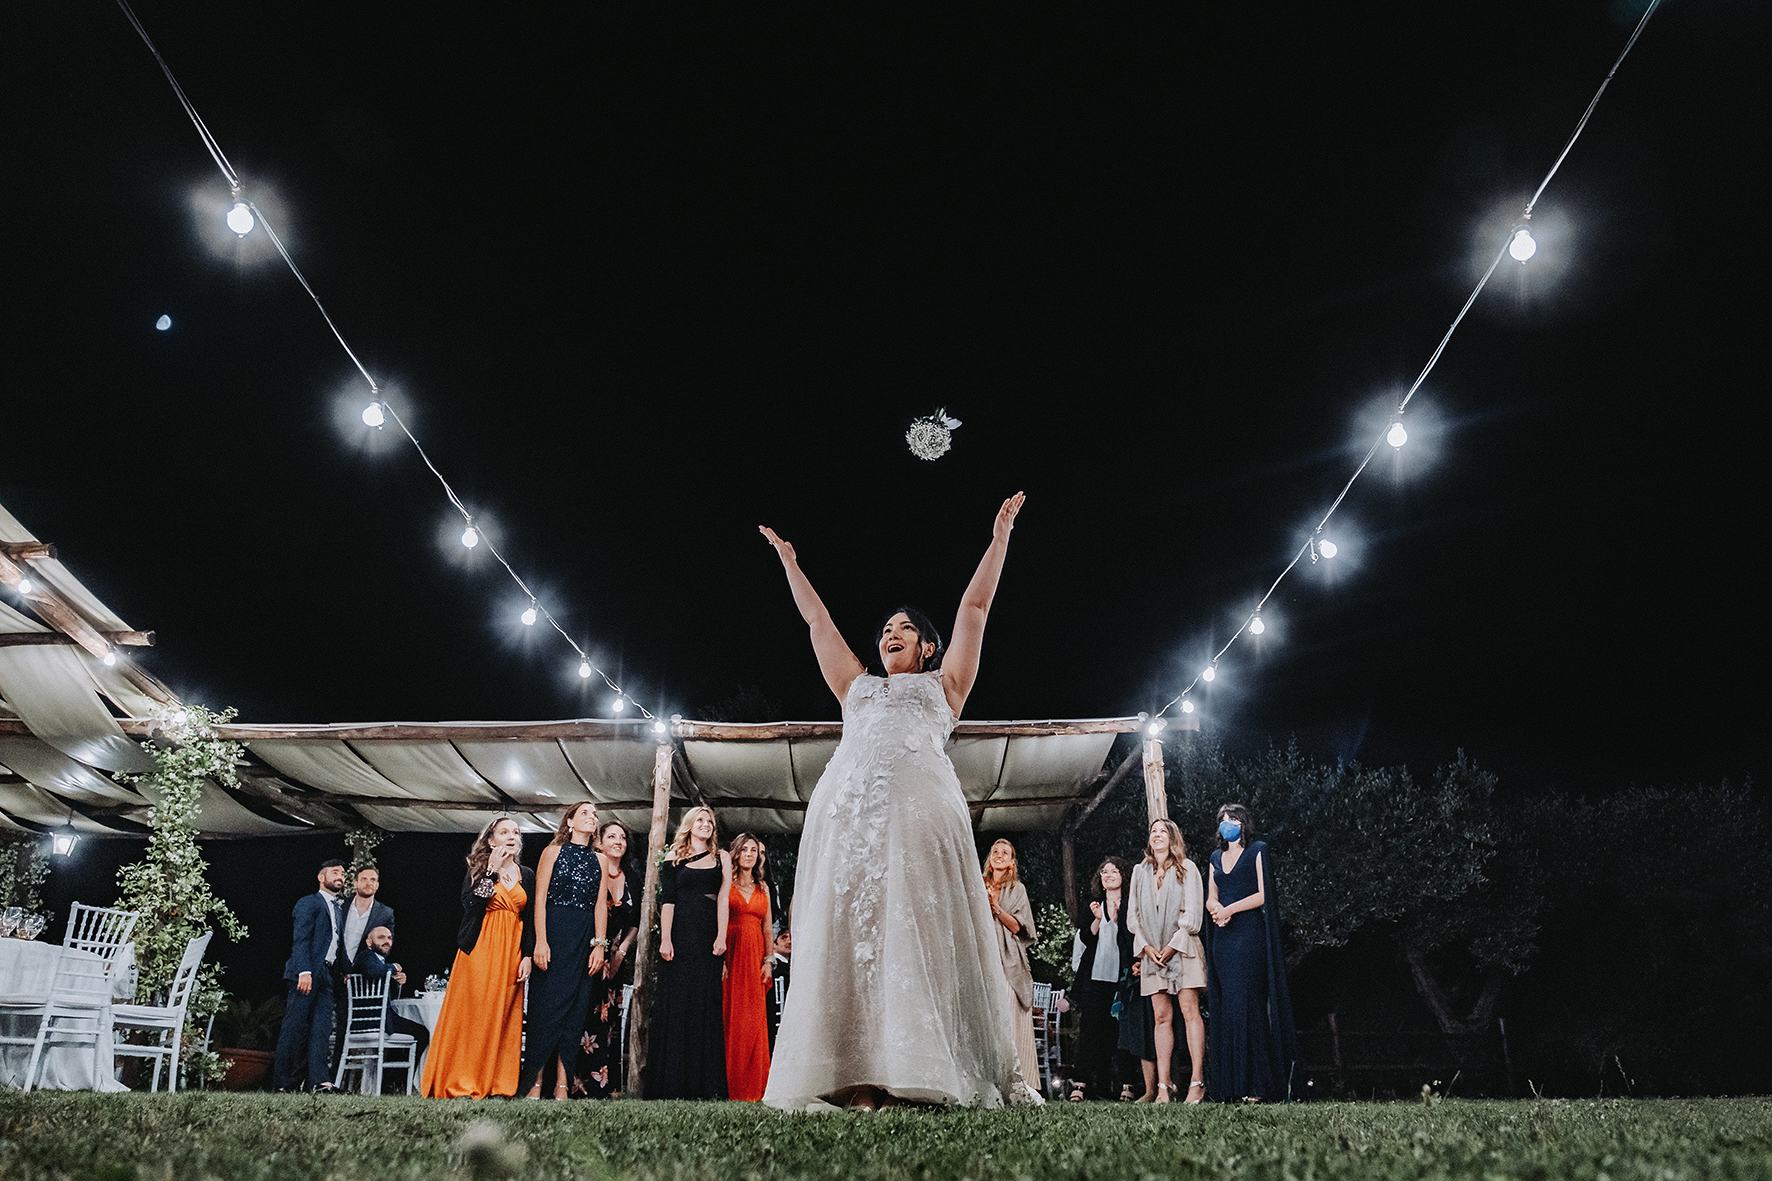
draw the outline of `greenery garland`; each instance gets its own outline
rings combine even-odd
[[[345,897],[349,898],[357,875],[363,869],[377,867],[373,853],[374,849],[391,835],[370,823],[347,830],[346,841],[352,854],[346,877]]]
[[[0,908],[20,907],[27,913],[48,915],[42,904],[41,889],[48,876],[47,841],[41,836],[29,833],[0,832]]]
[[[188,942],[213,927],[236,942],[247,937],[247,929],[206,880],[207,865],[197,841],[202,789],[208,779],[228,788],[238,783],[234,769],[241,756],[240,744],[220,738],[214,729],[236,716],[233,708],[218,714],[198,705],[188,705],[166,720],[160,732],[165,741],[141,743],[156,767],[149,775],[123,777],[151,800],[148,824],[152,831],[142,860],[119,869],[120,906],[140,914],[133,934],[138,974],[138,995],[163,992],[171,986]],[[210,959],[202,967],[187,1011],[190,1021],[183,1042],[192,1073],[207,1076],[224,1065],[214,1053],[194,1062],[203,1039],[197,1025],[218,1011],[224,995],[219,984],[222,966]]]

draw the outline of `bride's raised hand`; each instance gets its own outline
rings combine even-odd
[[[995,519],[993,529],[993,535],[996,540],[1007,541],[1014,526],[1016,517],[1025,500],[1025,492],[1018,492],[1004,502]]]
[[[791,544],[778,536],[773,529],[766,526],[759,526],[759,531],[774,548],[784,563],[791,563],[797,560],[794,548]]]

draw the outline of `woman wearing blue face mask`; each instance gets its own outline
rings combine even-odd
[[[1284,961],[1281,949],[1279,907],[1266,843],[1255,839],[1253,819],[1247,807],[1233,802],[1218,809],[1218,848],[1212,855],[1206,908],[1211,921],[1201,933],[1207,936],[1207,970],[1211,1076],[1208,1096],[1217,1101],[1288,1100],[1298,1054]]]

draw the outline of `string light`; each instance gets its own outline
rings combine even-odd
[[[169,315],[163,314],[155,322],[156,329],[160,331],[168,331],[172,326],[172,320]]]
[[[654,719],[652,726],[653,732],[660,735],[667,733],[667,724],[661,719]]]
[[[114,649],[107,649],[101,658],[103,663],[107,666],[114,666],[117,662],[118,657]]]
[[[255,222],[252,210],[244,199],[237,199],[224,218],[228,227],[242,238],[254,228]]]
[[[1262,634],[1265,630],[1265,625],[1258,613],[1249,620],[1248,629],[1251,634],[1258,635]]]
[[[17,585],[17,592],[21,595],[26,595],[32,593],[34,589],[34,583],[27,577],[20,579]]]
[[[1184,714],[1190,714],[1196,711],[1192,700],[1181,700],[1181,709]]]
[[[522,612],[520,618],[522,623],[526,626],[532,626],[537,622],[538,616],[536,606],[533,604]]]
[[[1146,726],[1146,731],[1149,736],[1154,737],[1162,733],[1166,728],[1166,723],[1159,719],[1154,719]]]
[[[1200,673],[1200,679],[1209,683],[1215,681],[1216,677],[1216,670],[1215,665],[1209,665]]]
[[[582,659],[578,667],[578,675],[582,678],[587,679],[591,677],[595,671],[587,659]]]
[[[379,402],[371,402],[363,410],[361,416],[363,422],[368,426],[381,429],[385,422],[385,416],[382,406]]]
[[[625,710],[625,699],[621,696],[616,696],[611,703],[611,708],[613,712],[620,713]]]
[[[1255,625],[1260,611],[1282,582],[1307,554],[1314,564],[1319,554],[1332,559],[1338,551],[1333,543],[1318,536],[1385,442],[1400,450],[1409,437],[1400,419],[1436,364],[1505,256],[1524,262],[1536,253],[1537,244],[1523,223],[1530,220],[1535,207],[1587,125],[1612,80],[1658,8],[1661,0],[1649,0],[1636,26],[1563,147],[1508,234],[1487,270],[1479,279],[1409,389],[1400,400],[1388,428],[1375,440],[1310,534],[1257,603],[1246,627],[1233,634],[1203,671],[1156,713],[1158,718],[1179,702],[1187,713],[1192,709],[1185,696],[1201,681],[1213,681],[1217,662],[1244,631],[1260,634]]]
[[[470,524],[464,530],[460,538],[461,544],[469,550],[477,547],[481,539],[478,530]]]

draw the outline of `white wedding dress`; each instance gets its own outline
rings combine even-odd
[[[842,740],[808,803],[798,860],[792,918],[794,962],[763,1102],[779,1108],[800,1111],[824,1097],[861,1084],[883,1087],[898,1097],[925,1102],[987,1106],[1039,1100],[1021,1079],[1013,1035],[1011,996],[999,959],[966,802],[956,772],[943,747],[955,724],[938,672],[858,677],[847,692]]]

